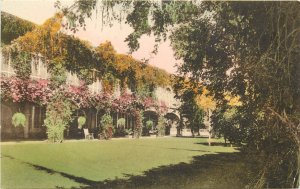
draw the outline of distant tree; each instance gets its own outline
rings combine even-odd
[[[203,126],[204,118],[204,113],[206,109],[210,108],[212,108],[207,106],[210,104],[200,104],[199,101],[199,93],[201,93],[201,90],[196,83],[193,83],[185,78],[186,77],[175,77],[173,88],[175,93],[175,97],[181,101],[181,105],[179,109],[181,115],[181,119],[186,118],[189,124],[188,126],[192,129],[191,130],[193,136],[195,135],[194,131],[199,131],[200,127]]]

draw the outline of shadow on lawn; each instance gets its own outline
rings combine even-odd
[[[83,189],[96,188],[107,189],[105,188],[118,189],[136,188],[159,189],[188,188],[188,189],[195,188],[244,188],[250,183],[248,179],[251,165],[245,163],[245,158],[240,151],[233,153],[227,153],[209,154],[198,156],[194,156],[192,161],[189,163],[181,163],[174,165],[162,166],[145,171],[142,175],[129,175],[124,173],[125,178],[117,178],[113,180],[95,181],[85,178],[58,171],[45,167],[27,162],[21,162],[41,171],[43,171],[49,174],[58,174],[82,185],[84,185],[79,188]],[[3,157],[14,159],[14,157],[2,154]],[[224,145],[221,143],[212,143],[217,146]],[[192,150],[193,151],[208,152],[210,151],[198,150]],[[206,143],[194,143],[196,144],[207,145]],[[167,149],[178,150],[177,148],[169,148]],[[178,149],[180,150],[186,150],[190,151],[191,149]],[[64,188],[59,186],[59,182],[57,188]],[[79,189],[74,187],[73,189]]]
[[[88,179],[82,178],[84,177],[79,177],[69,174],[62,172],[47,168],[47,167],[42,166],[34,164],[27,162],[21,162],[27,165],[31,166],[35,169],[41,171],[43,171],[51,175],[54,174],[59,174],[64,177],[72,180],[78,183],[83,184],[89,186],[94,186],[96,182]],[[17,160],[17,159],[11,156],[7,155],[2,155],[2,157],[8,158],[13,160]]]
[[[135,188],[161,189],[186,188],[190,189],[193,188],[244,188],[247,184],[246,177],[247,179],[247,167],[243,162],[243,158],[241,153],[228,153],[210,154],[194,157],[192,163],[180,163],[175,165],[163,166],[146,171],[141,175],[133,175],[123,174],[127,178],[119,179],[117,178],[113,180],[95,181],[87,179],[88,178],[79,177],[62,172],[57,171],[41,166],[26,162],[22,162],[33,167],[37,170],[44,171],[50,174],[59,174],[64,177],[86,186],[79,187],[82,189],[97,188],[105,189],[108,188],[116,189]],[[8,156],[4,156],[8,158],[13,158]],[[64,188],[58,186],[56,188]]]
[[[182,150],[189,151],[202,152],[210,152],[212,151],[200,150],[187,149],[179,148],[167,148],[165,149],[178,150]]]
[[[86,187],[80,187],[83,188],[115,188],[119,189],[132,188],[162,189],[185,188],[189,189],[194,188],[243,188],[248,184],[246,180],[247,174],[246,166],[243,162],[243,156],[239,153],[222,153],[218,154],[213,154],[198,156],[194,156],[192,163],[180,163],[175,165],[163,166],[146,171],[145,171],[143,175],[129,175],[123,174],[129,179],[124,179],[106,180],[102,182],[96,182]]]
[[[242,145],[233,144],[227,143],[226,144],[223,142],[211,142],[211,146],[215,146],[230,147],[242,147]],[[206,146],[209,146],[208,142],[197,142],[199,143],[195,143],[193,144],[198,144]]]

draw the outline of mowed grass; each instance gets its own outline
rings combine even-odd
[[[218,186],[224,188],[218,180],[225,172],[237,163],[233,153],[238,151],[231,147],[215,146],[208,146],[204,144],[208,139],[194,138],[157,138],[155,139],[127,139],[104,141],[80,141],[66,142],[59,144],[46,143],[44,142],[39,143],[1,144],[1,188],[55,188],[59,187],[66,188],[92,187],[109,188],[175,188],[192,188],[195,184],[195,188],[206,188]],[[213,180],[215,176],[220,177],[215,181]],[[226,157],[221,154],[226,153]],[[233,159],[228,154],[232,154]],[[227,178],[223,181],[227,183],[226,179],[231,179]],[[240,169],[240,165],[236,168]],[[193,179],[197,179],[194,183]]]

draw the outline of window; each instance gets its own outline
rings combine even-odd
[[[31,126],[34,128],[41,128],[44,123],[44,120],[46,116],[45,112],[45,108],[43,108],[39,106],[32,106],[31,124]]]

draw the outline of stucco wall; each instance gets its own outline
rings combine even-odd
[[[180,101],[174,98],[175,94],[174,93],[170,87],[165,88],[159,87],[158,86],[155,90],[155,96],[156,96],[158,100],[163,101],[166,103],[167,107],[172,108],[178,108],[180,105]]]

